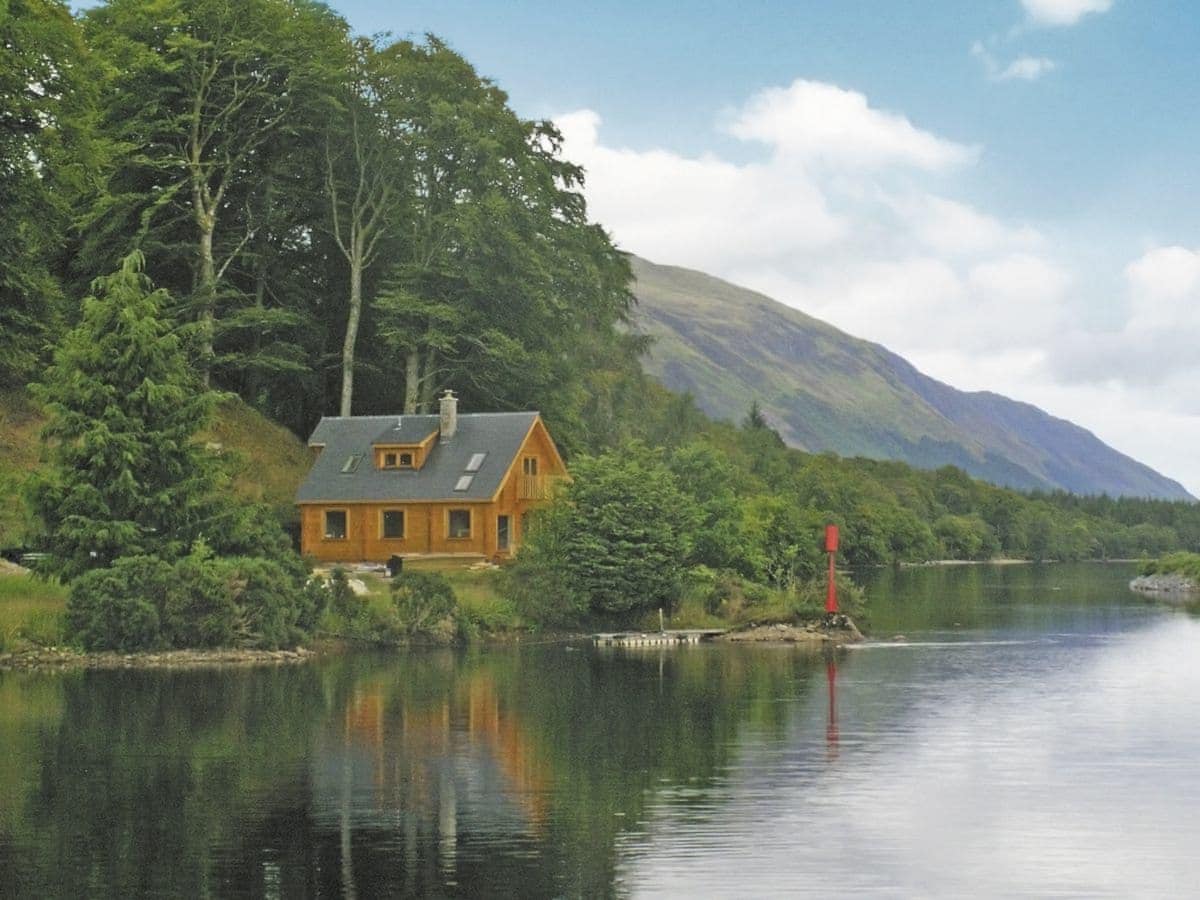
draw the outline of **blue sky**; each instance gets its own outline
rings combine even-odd
[[[514,2],[345,0],[334,5],[360,33],[439,34],[505,89],[521,115],[554,117],[567,135],[567,154],[587,168],[590,209],[623,247],[659,262],[695,267],[756,289],[903,354],[928,373],[963,389],[990,389],[1037,405],[1095,431],[1103,440],[1200,491],[1200,52],[1200,9],[1191,3],[1156,0],[931,0],[927,2]]]
[[[405,35],[431,31],[445,38],[508,91],[517,110],[532,116],[585,108],[601,111],[610,142],[645,148],[667,144],[680,152],[697,153],[721,145],[712,138],[713,112],[738,104],[756,90],[802,77],[853,88],[884,109],[898,110],[933,133],[986,149],[967,193],[998,212],[1068,221],[1094,213],[1103,197],[1137,213],[1138,225],[1114,216],[1113,226],[1153,231],[1200,225],[1198,206],[1180,187],[1180,178],[1194,188],[1187,163],[1200,143],[1200,11],[1191,3],[1117,0],[1107,12],[1086,14],[1072,27],[1035,27],[1016,0],[901,2],[769,2],[681,4],[677,2],[412,2],[401,4],[356,0],[334,4],[359,31]],[[1035,82],[992,82],[971,47],[979,40],[1002,63],[1023,55],[1052,59],[1058,67]]]

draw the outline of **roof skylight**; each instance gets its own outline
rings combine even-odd
[[[469,473],[474,473],[479,471],[487,455],[486,451],[473,454],[465,468],[465,471]]]
[[[468,490],[473,480],[474,476],[469,474],[460,477],[457,482],[454,489],[457,492]]]
[[[342,474],[353,474],[356,470],[362,458],[362,454],[355,454],[349,456],[341,469]]]

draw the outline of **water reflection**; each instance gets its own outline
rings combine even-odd
[[[1023,568],[879,575],[873,619],[884,635],[903,630],[910,640],[822,657],[785,647],[692,647],[606,652],[555,645],[476,652],[344,657],[309,666],[240,672],[0,674],[0,892],[7,896],[320,896],[443,895],[576,896],[677,892],[698,883],[721,895],[852,891],[900,894],[1062,892],[1103,893],[1106,878],[1127,893],[1200,875],[1196,864],[1175,855],[1199,836],[1191,812],[1200,802],[1200,779],[1189,762],[1200,732],[1191,707],[1200,679],[1191,655],[1200,622],[1127,596],[1122,573]]]

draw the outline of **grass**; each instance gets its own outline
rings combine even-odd
[[[284,524],[298,523],[298,512],[294,504],[297,488],[308,472],[312,458],[307,447],[287,429],[273,422],[238,398],[228,398],[219,405],[211,425],[197,437],[202,442],[221,445],[219,452],[226,462],[237,497],[266,503]]]
[[[0,496],[11,498],[0,506],[0,546],[19,546],[25,543],[28,523],[27,514],[20,499],[24,482],[40,463],[41,447],[39,435],[46,419],[24,389],[0,392]]]
[[[0,575],[0,652],[14,649],[24,642],[41,645],[55,645],[63,642],[63,621],[67,589],[57,582],[40,579],[27,575]]]

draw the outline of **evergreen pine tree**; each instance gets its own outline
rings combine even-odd
[[[30,489],[31,506],[45,527],[50,555],[47,568],[67,580],[93,568],[110,565],[118,557],[144,554],[170,561],[184,555],[200,531],[216,476],[212,461],[192,440],[211,412],[213,395],[202,389],[189,366],[185,347],[161,313],[168,294],[154,289],[142,271],[144,259],[137,251],[124,259],[119,270],[92,283],[94,295],[84,300],[81,323],[64,337],[42,383],[32,388],[51,415],[43,436],[50,444],[51,464]]]

